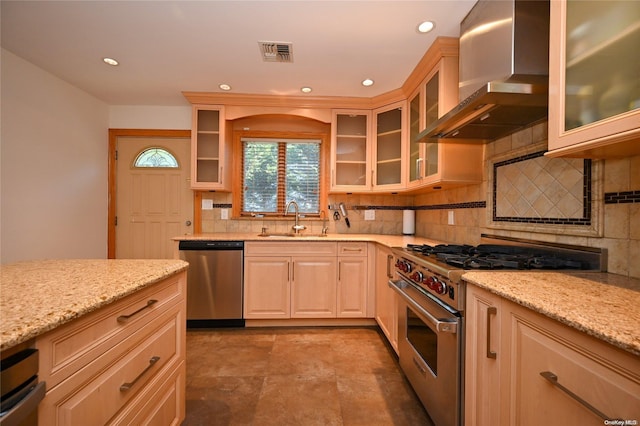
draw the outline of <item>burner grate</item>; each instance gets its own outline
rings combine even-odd
[[[431,246],[427,245],[416,245],[408,244],[407,249],[425,256],[434,257],[438,260],[456,268],[465,269],[510,269],[525,270],[529,269],[548,270],[582,270],[589,269],[590,265],[578,259],[561,257],[553,251],[518,246],[506,245],[484,244],[476,246],[444,244]]]

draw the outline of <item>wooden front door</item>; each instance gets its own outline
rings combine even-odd
[[[190,188],[190,139],[171,137],[130,137],[122,136],[117,138],[116,183],[116,199],[115,258],[172,258],[174,250],[172,237],[193,233],[193,194]],[[145,166],[136,166],[136,160],[139,155],[152,147],[168,151],[177,162],[177,167]],[[150,152],[150,155],[157,155],[147,165],[157,160],[161,153]]]

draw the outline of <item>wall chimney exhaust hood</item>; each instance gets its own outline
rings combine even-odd
[[[520,129],[546,119],[548,114],[548,58],[549,36],[549,0],[479,0],[460,25],[459,88],[460,103],[417,136],[417,142],[442,142],[446,141],[486,143],[511,134]]]

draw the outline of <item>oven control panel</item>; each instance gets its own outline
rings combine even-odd
[[[458,284],[451,281],[445,277],[429,270],[427,266],[420,265],[406,258],[398,257],[395,263],[396,272],[405,279],[412,282],[444,302],[457,308],[458,302]]]

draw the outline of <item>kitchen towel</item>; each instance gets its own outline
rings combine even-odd
[[[403,210],[403,235],[415,235],[415,210]]]

